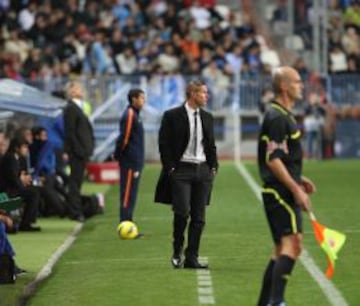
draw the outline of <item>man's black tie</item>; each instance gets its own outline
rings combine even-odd
[[[196,110],[194,113],[194,156],[197,156],[197,116],[198,112]]]

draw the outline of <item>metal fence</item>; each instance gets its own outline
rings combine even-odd
[[[153,75],[149,77],[141,76],[104,76],[95,78],[87,76],[80,77],[80,81],[84,84],[87,94],[87,98],[91,103],[94,109],[98,107],[124,86],[141,87],[147,94],[148,105],[161,112],[185,100],[185,84],[191,79],[197,78],[197,76],[169,75],[165,76],[161,75]],[[215,111],[229,109],[236,110],[253,111],[257,110],[261,99],[262,91],[266,88],[271,88],[271,80],[269,76],[256,75],[252,76],[241,76],[229,78],[226,84],[218,84],[215,80],[205,79],[208,85],[210,91],[210,95],[208,108]],[[315,77],[311,74],[304,76],[305,90],[305,100],[309,93],[314,91],[322,95],[326,95],[327,100],[336,105],[360,105],[360,74],[352,74],[330,75],[326,77]],[[34,86],[47,92],[60,92],[63,88],[68,79],[56,79],[31,81],[27,82],[30,85]]]
[[[158,160],[157,141],[157,133],[163,111],[179,104],[185,100],[185,86],[189,80],[197,78],[196,76],[168,75],[154,75],[150,77],[138,76],[106,76],[99,78],[94,78],[82,76],[80,80],[86,88],[87,96],[93,107],[93,114],[91,118],[94,124],[97,141],[97,146],[95,160],[104,160],[111,150],[118,131],[118,122],[121,112],[127,104],[127,91],[133,87],[140,87],[146,92],[147,98],[146,109],[142,112],[146,132],[147,160]],[[236,141],[241,141],[242,154],[248,156],[256,156],[255,147],[256,135],[260,119],[259,104],[264,88],[271,88],[271,78],[267,76],[238,76],[230,79],[225,83],[217,84],[215,80],[206,80],[210,93],[208,108],[214,114],[217,124],[216,129],[219,151],[222,156],[231,156],[235,153]],[[325,98],[338,108],[350,105],[360,105],[360,80],[359,75],[335,75],[321,78],[313,75],[303,76],[305,87],[304,102],[296,110],[300,117],[310,93],[317,93],[320,97]],[[58,92],[62,90],[67,79],[45,80],[27,83],[49,92]],[[346,129],[339,128],[336,135],[341,153],[352,147],[353,138],[346,138]],[[359,156],[360,149],[353,150],[345,156]],[[240,140],[235,141],[237,129],[240,129]],[[338,127],[342,127],[343,122],[339,122]],[[359,147],[358,142],[355,147]]]

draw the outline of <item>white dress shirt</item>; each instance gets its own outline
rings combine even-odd
[[[75,98],[73,98],[72,100],[82,111],[83,109],[83,101],[79,99]]]
[[[206,157],[204,152],[203,141],[203,132],[200,114],[200,109],[195,110],[189,106],[186,101],[185,106],[189,122],[190,132],[189,130],[190,135],[188,144],[184,153],[182,157],[181,161],[185,162],[198,163],[206,161]],[[194,154],[194,134],[195,126],[194,113],[197,112],[197,137],[196,154]]]

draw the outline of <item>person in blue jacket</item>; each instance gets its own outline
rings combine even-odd
[[[114,158],[119,162],[120,170],[120,222],[128,220],[129,221],[133,221],[133,216],[141,173],[144,165],[144,133],[143,124],[140,116],[140,112],[145,103],[145,95],[143,90],[136,88],[130,90],[128,93],[128,98],[129,104],[120,119],[120,132],[117,140],[114,154]]]

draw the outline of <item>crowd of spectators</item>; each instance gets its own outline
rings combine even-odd
[[[270,71],[271,66],[280,64],[277,54],[270,50],[265,41],[256,31],[251,18],[242,11],[232,11],[228,6],[216,5],[216,1],[206,0],[199,1],[141,0],[66,0],[62,1],[46,0],[11,1],[3,0],[0,4],[0,22],[1,26],[0,39],[0,76],[20,80],[49,79],[61,76],[66,78],[73,74],[106,75],[149,75],[154,73],[165,74],[179,73],[189,75],[201,75],[219,80],[223,84],[228,82],[232,75],[241,72],[246,75]]]
[[[331,0],[327,1],[328,5],[326,13],[326,19],[328,38],[328,67],[329,73],[335,74],[340,73],[360,73],[360,0]],[[319,12],[315,12],[314,7],[314,1],[302,1],[294,0],[294,31],[298,38],[300,38],[305,49],[313,49],[313,27],[315,19],[321,20],[324,16],[322,7]],[[272,20],[273,24],[281,24],[283,22],[287,23],[288,19],[288,9],[286,0],[278,0],[275,8],[273,12]]]

